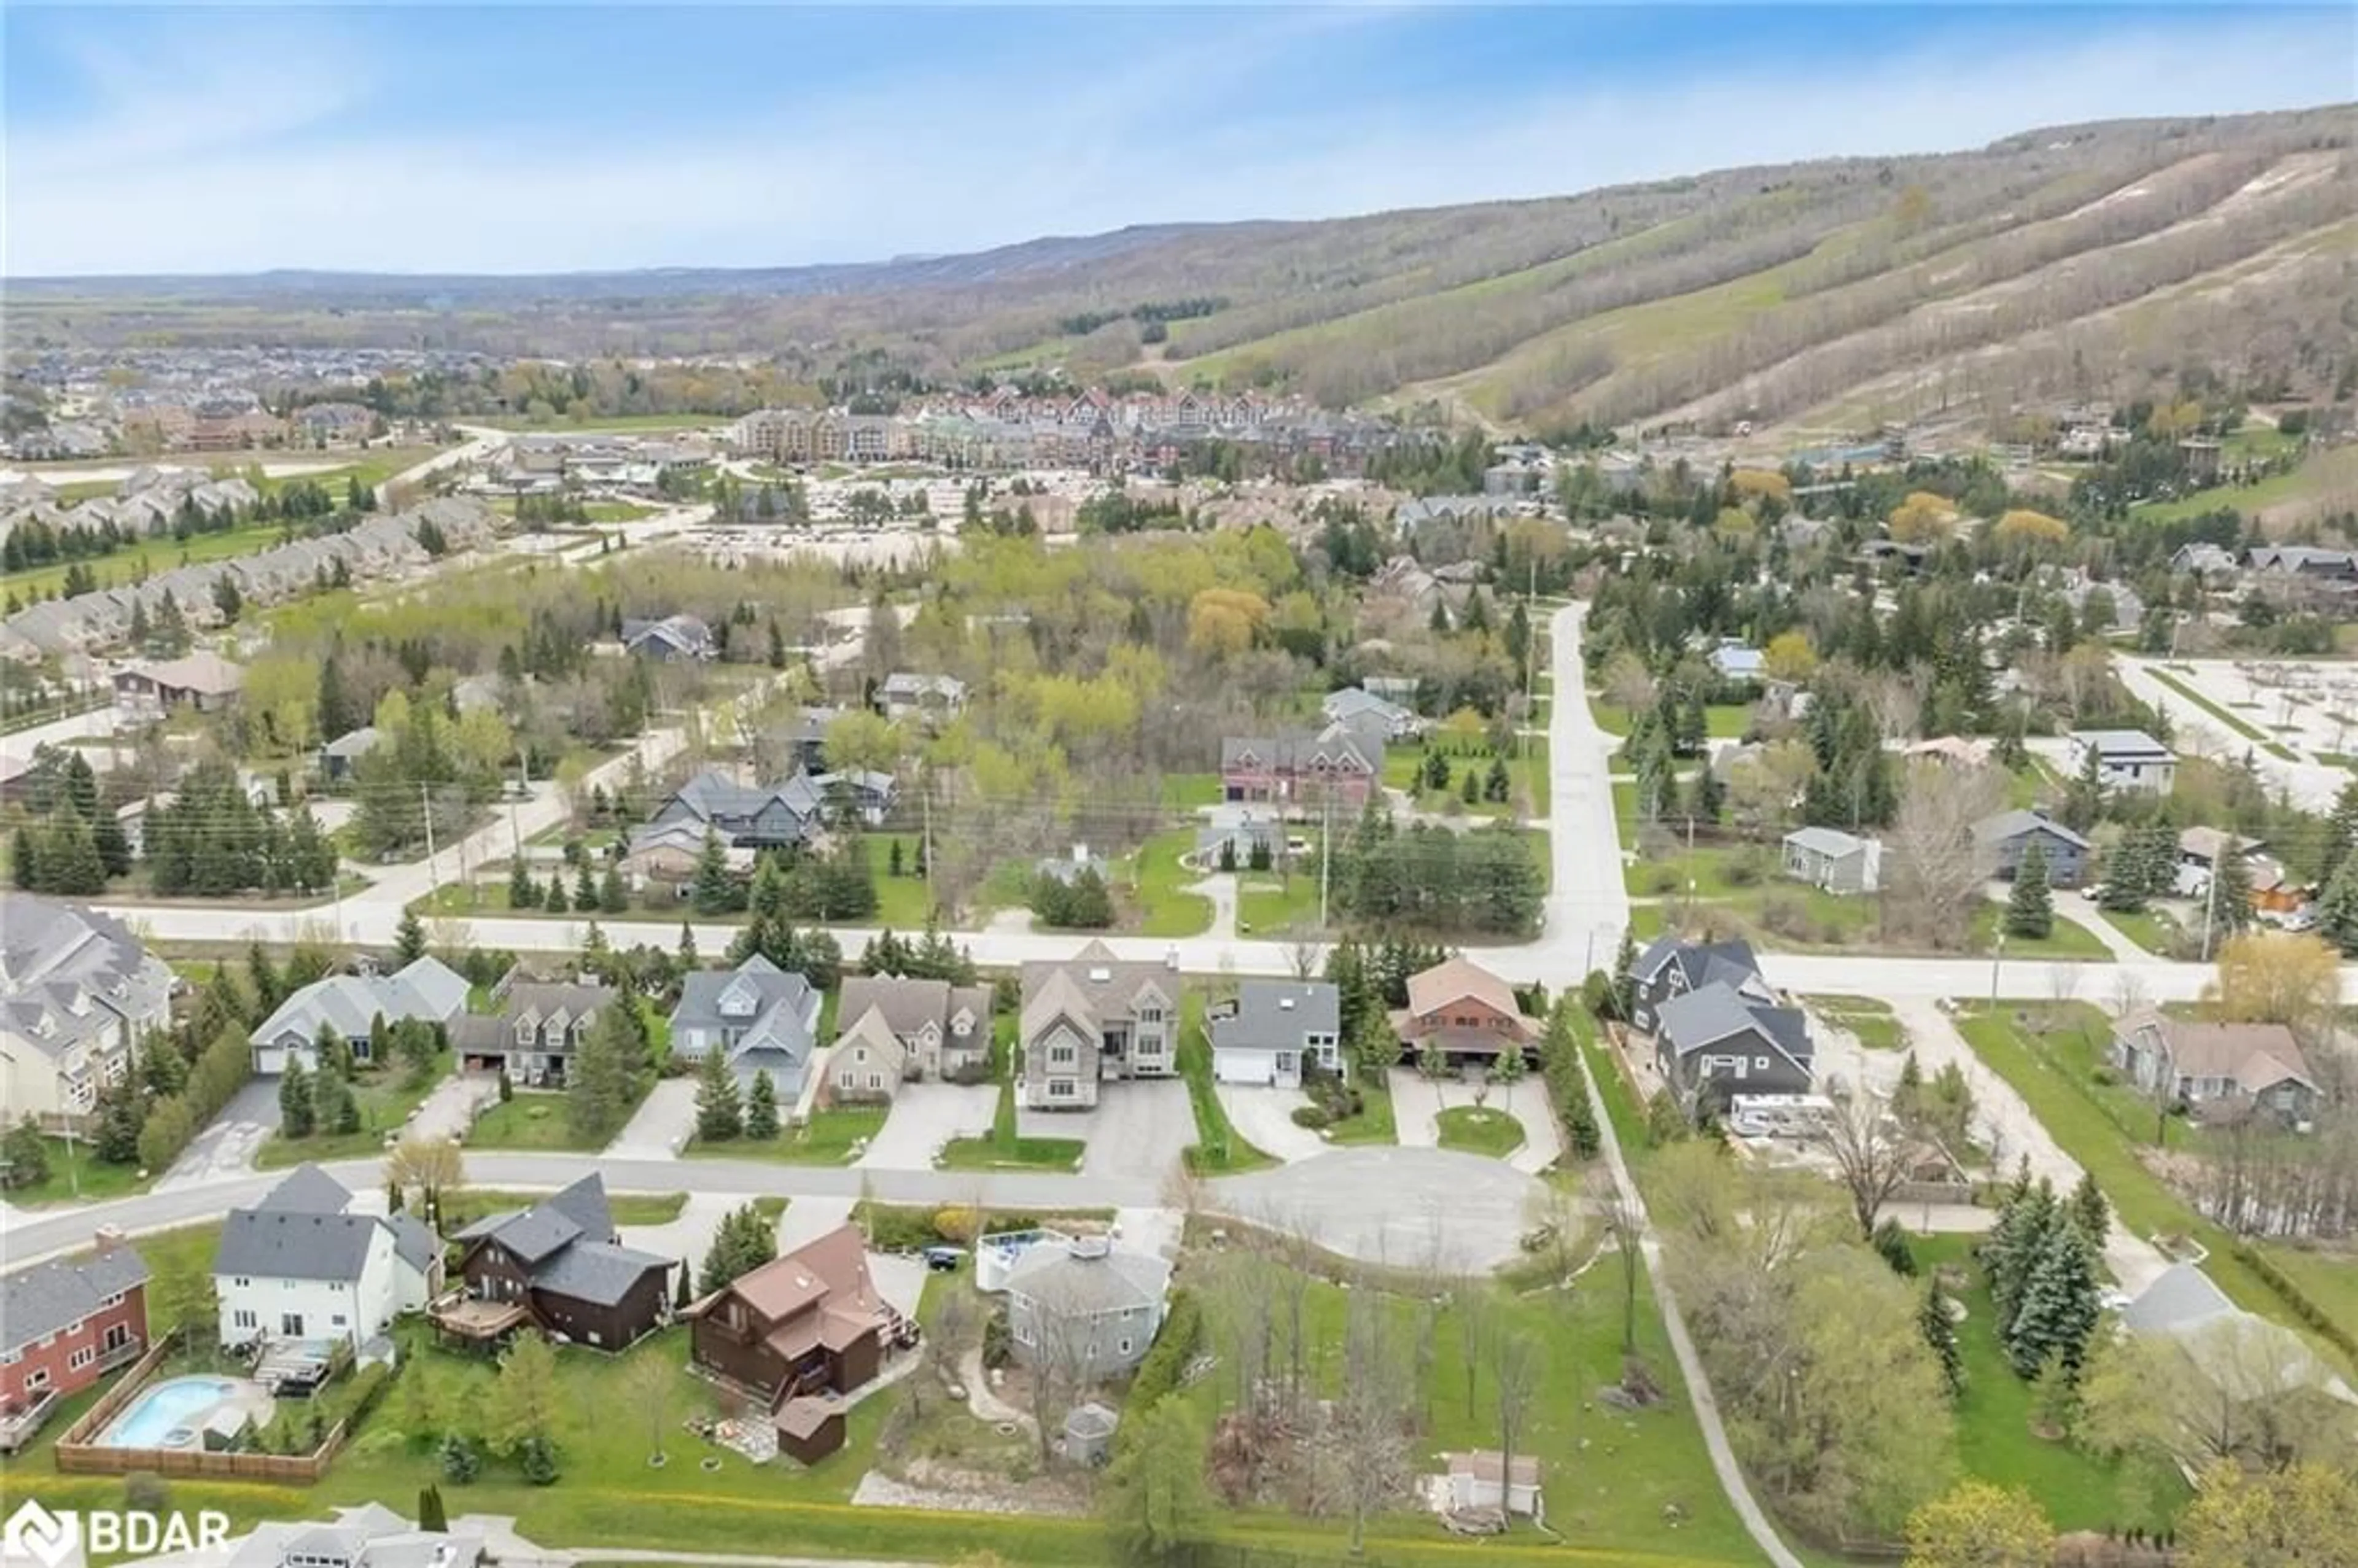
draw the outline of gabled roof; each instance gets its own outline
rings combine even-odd
[[[2298,1040],[2283,1023],[2212,1022],[2174,1018],[2148,1006],[2124,1016],[2115,1026],[2117,1036],[2147,1050],[2158,1042],[2173,1071],[2179,1077],[2231,1079],[2245,1093],[2257,1094],[2289,1080],[2315,1091],[2318,1087]]]
[[[861,1047],[876,1054],[880,1065],[889,1065],[897,1076],[906,1063],[907,1049],[879,1007],[871,1004],[859,1012],[838,1035],[835,1048],[838,1058],[850,1048]]]
[[[1462,998],[1471,998],[1511,1017],[1521,1017],[1521,1010],[1511,986],[1502,979],[1458,956],[1409,977],[1406,983],[1409,1012],[1424,1014]]]
[[[304,1162],[288,1174],[254,1207],[261,1211],[300,1214],[341,1214],[350,1206],[353,1195],[314,1163]]]
[[[1974,824],[1973,831],[1978,842],[1992,846],[2007,842],[2027,832],[2042,831],[2069,845],[2084,851],[2091,847],[2089,840],[2059,821],[2036,811],[2023,808],[2015,808],[1996,813]]]
[[[377,1236],[389,1233],[375,1216],[257,1210],[232,1210],[225,1219],[212,1270],[216,1276],[347,1281],[359,1281]]]
[[[2180,1333],[2218,1318],[2234,1315],[2238,1309],[2198,1266],[2188,1261],[2170,1265],[2122,1310],[2123,1323],[2137,1333]]]
[[[951,1004],[951,987],[946,979],[878,976],[849,977],[843,981],[838,1007],[838,1019],[852,1021],[874,1007],[895,1035],[914,1036],[929,1022],[946,1030]]]
[[[1836,829],[1821,827],[1804,827],[1786,834],[1783,842],[1833,859],[1841,859],[1865,852],[1870,846],[1870,840]]]
[[[56,1259],[0,1276],[0,1349],[14,1349],[61,1330],[96,1313],[105,1299],[146,1282],[150,1273],[137,1252],[119,1245],[81,1260]]]
[[[593,1173],[529,1208],[486,1217],[458,1234],[460,1241],[493,1240],[530,1267],[579,1240],[608,1243],[615,1233],[601,1177]]]
[[[1665,1000],[1656,1010],[1658,1036],[1670,1044],[1675,1054],[1682,1058],[1738,1036],[1752,1035],[1773,1047],[1806,1074],[1813,1054],[1802,1016],[1797,1009],[1774,1006],[1749,1000],[1725,983],[1717,980]]]
[[[2129,730],[2071,730],[2070,740],[2094,750],[2102,759],[2168,757],[2172,754],[2168,747],[2144,731]]]
[[[1240,983],[1231,1010],[1216,1006],[1208,1019],[1208,1032],[1213,1049],[1260,1050],[1299,1049],[1305,1033],[1339,1034],[1339,990],[1334,984],[1324,981],[1248,979]]]
[[[611,1242],[580,1240],[563,1248],[554,1258],[532,1271],[535,1288],[600,1305],[611,1306],[620,1303],[649,1271],[667,1271],[675,1260]]]
[[[1667,968],[1675,965],[1682,972],[1690,991],[1715,982],[1723,984],[1738,992],[1749,992],[1764,999],[1771,994],[1750,944],[1741,938],[1709,944],[1690,942],[1668,934],[1655,939],[1637,958],[1631,973],[1642,982],[1656,982]]]

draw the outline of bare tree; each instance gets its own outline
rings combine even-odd
[[[1567,1281],[1579,1261],[1586,1238],[1589,1216],[1575,1179],[1566,1176],[1549,1178],[1532,1190],[1525,1205],[1525,1219],[1549,1265],[1552,1280],[1559,1284]]]
[[[1356,1556],[1363,1548],[1366,1519],[1393,1500],[1402,1489],[1409,1462],[1407,1411],[1412,1394],[1406,1383],[1408,1346],[1399,1342],[1391,1303],[1371,1279],[1359,1279],[1348,1303],[1344,1339],[1344,1374],[1340,1390],[1328,1411],[1324,1457],[1332,1475],[1324,1489],[1341,1498],[1350,1517],[1350,1550]]]
[[[631,1407],[649,1421],[651,1463],[665,1458],[664,1441],[669,1402],[680,1374],[679,1369],[665,1357],[658,1346],[641,1346],[628,1359],[624,1371],[623,1384]]]
[[[1544,1371],[1544,1353],[1537,1339],[1517,1329],[1494,1336],[1490,1359],[1496,1388],[1501,1466],[1502,1505],[1510,1503],[1514,1457],[1518,1442],[1526,1433],[1531,1408],[1538,1394]],[[1502,1507],[1502,1516],[1511,1521],[1511,1507]]]
[[[1971,925],[1967,915],[1995,866],[1992,857],[1973,835],[1974,825],[1998,809],[2003,802],[2003,783],[1996,770],[1957,768],[1921,763],[1909,770],[1904,797],[1886,838],[1887,888],[1885,914],[1903,933],[1938,946],[1955,946]]]
[[[1297,980],[1308,982],[1318,979],[1323,971],[1325,946],[1319,939],[1317,925],[1305,919],[1293,922],[1287,930],[1287,951],[1293,976]]]
[[[1917,683],[1909,676],[1893,673],[1862,682],[1862,696],[1880,734],[1887,741],[1904,741],[1915,736],[1922,704]]]
[[[1835,1102],[1834,1112],[1823,1125],[1823,1140],[1836,1165],[1841,1182],[1848,1193],[1862,1238],[1873,1232],[1881,1210],[1905,1176],[1907,1149],[1897,1119],[1889,1115],[1887,1102],[1862,1088]]]
[[[463,1186],[465,1180],[464,1158],[459,1145],[447,1139],[410,1137],[403,1139],[385,1158],[384,1173],[387,1184],[416,1195],[419,1213],[430,1222],[438,1218],[440,1205],[447,1195]]]
[[[1603,1219],[1620,1260],[1623,1289],[1623,1326],[1622,1349],[1625,1356],[1635,1355],[1638,1282],[1642,1263],[1643,1219],[1636,1202],[1627,1195],[1617,1194],[1603,1213]]]
[[[1478,1275],[1468,1273],[1457,1277],[1452,1292],[1465,1382],[1466,1418],[1471,1421],[1476,1415],[1478,1372],[1486,1346],[1493,1337],[1492,1305],[1488,1282]]]

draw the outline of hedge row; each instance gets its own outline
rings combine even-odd
[[[2327,1314],[2293,1280],[2282,1272],[2270,1260],[2239,1238],[2230,1241],[2230,1252],[2265,1282],[2298,1318],[2358,1364],[2358,1341],[2345,1326]]]
[[[1164,1323],[1133,1378],[1125,1405],[1134,1412],[1141,1412],[1178,1388],[1180,1378],[1202,1344],[1204,1326],[1200,1303],[1191,1290],[1181,1288],[1173,1292]]]

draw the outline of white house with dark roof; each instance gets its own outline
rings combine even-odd
[[[2098,782],[2106,789],[2161,795],[2169,794],[2174,783],[2176,758],[2168,746],[2141,730],[2104,730],[2072,731],[2069,738],[2068,769],[2071,777],[2082,776],[2093,757]]]
[[[99,1090],[128,1074],[141,1035],[168,1024],[173,973],[115,919],[85,908],[35,895],[11,892],[0,900],[0,1119],[12,1125],[27,1114],[49,1125],[92,1111]]]
[[[312,1344],[341,1340],[357,1349],[384,1333],[396,1315],[422,1310],[440,1286],[440,1243],[424,1225],[407,1215],[381,1216],[353,1211],[354,1195],[314,1165],[305,1164],[293,1171],[256,1206],[227,1214],[212,1266],[221,1341],[225,1346],[279,1341]]]
[[[1299,1088],[1305,1070],[1314,1066],[1335,1074],[1342,1071],[1338,989],[1330,982],[1254,979],[1240,981],[1234,1000],[1213,1002],[1206,1010],[1206,1027],[1211,1044],[1216,1082]]]
[[[389,1023],[417,1020],[446,1026],[464,1011],[470,989],[467,980],[438,959],[427,955],[388,976],[332,976],[305,986],[287,997],[250,1035],[255,1072],[266,1076],[282,1074],[290,1059],[310,1072],[318,1066],[316,1044],[323,1027],[331,1029],[351,1045],[355,1061],[371,1061],[375,1044],[371,1035],[378,1018]]]

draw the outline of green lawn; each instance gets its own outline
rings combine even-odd
[[[1292,874],[1238,872],[1238,920],[1240,935],[1279,936],[1297,927],[1316,927],[1319,914],[1319,877],[1314,856],[1304,857]]]
[[[143,1177],[135,1164],[112,1164],[98,1160],[87,1137],[70,1141],[60,1137],[47,1138],[49,1175],[41,1182],[0,1190],[0,1199],[15,1208],[101,1201],[144,1192],[158,1172]]]
[[[2029,1383],[2013,1374],[1994,1330],[1995,1310],[1985,1281],[1971,1256],[1971,1237],[1944,1235],[1910,1238],[1914,1254],[1928,1273],[1936,1264],[1952,1263],[1966,1270],[1970,1282],[1962,1298],[1968,1315],[1956,1327],[1966,1382],[1955,1407],[1960,1467],[1976,1478],[2030,1494],[2060,1530],[2104,1530],[2109,1526],[2136,1524],[2151,1530],[2167,1527],[2190,1494],[2173,1476],[2140,1514],[2124,1509],[2116,1466],[2093,1457],[2066,1442],[2043,1440],[2031,1430],[2033,1390]]]
[[[193,535],[184,542],[166,535],[121,546],[114,554],[83,561],[102,588],[124,585],[138,578],[168,571],[182,564],[200,565],[230,559],[272,548],[281,542],[285,525],[276,520],[220,533]],[[58,563],[0,576],[0,589],[23,600],[51,595],[63,587],[70,563]],[[113,494],[115,485],[104,485],[100,493]]]
[[[1221,776],[1215,773],[1168,773],[1162,776],[1161,795],[1163,804],[1167,809],[1189,811],[1219,804],[1222,798]]]
[[[1783,879],[1778,848],[1773,845],[1705,845],[1689,852],[1682,849],[1664,854],[1650,854],[1623,867],[1625,888],[1633,896],[1684,897],[1692,881],[1696,896],[1708,899],[1737,895],[1779,886],[1806,892],[1806,885]]]
[[[1531,816],[1544,816],[1549,809],[1550,775],[1545,741],[1535,737],[1506,756],[1511,802],[1466,801],[1460,790],[1469,769],[1478,780],[1486,778],[1496,754],[1486,743],[1446,736],[1436,741],[1451,771],[1450,787],[1441,790],[1423,789],[1420,775],[1427,755],[1426,747],[1413,744],[1390,746],[1386,751],[1381,783],[1388,788],[1407,792],[1422,810],[1444,811],[1454,802],[1470,815],[1503,814],[1516,796],[1531,801]]]
[[[438,1056],[431,1072],[420,1081],[412,1079],[399,1062],[387,1063],[354,1084],[362,1117],[361,1131],[346,1134],[319,1134],[292,1141],[278,1133],[272,1134],[256,1154],[255,1164],[263,1169],[373,1156],[384,1149],[388,1133],[399,1131],[409,1117],[454,1067],[454,1058],[447,1050]]]
[[[871,833],[865,840],[878,898],[877,912],[860,923],[905,931],[923,930],[932,909],[929,885],[914,872],[918,862],[921,836],[913,834]],[[891,856],[895,843],[901,848],[903,875],[891,875]]]
[[[2010,935],[2006,938],[2004,958],[2107,959],[2112,956],[2100,938],[2074,922],[2057,917],[2049,936],[2037,939]],[[1971,919],[1968,951],[1987,955],[1992,951],[2006,907],[1994,900],[1978,905]]]
[[[1277,1162],[1234,1131],[1217,1098],[1214,1084],[1210,1045],[1204,1028],[1205,996],[1200,987],[1187,990],[1183,1004],[1178,1061],[1193,1108],[1198,1140],[1183,1152],[1186,1168],[1194,1173],[1210,1175],[1239,1173],[1270,1166]]]
[[[1885,1051],[1901,1050],[1909,1043],[1905,1028],[1897,1019],[1890,1004],[1878,999],[1846,995],[1830,995],[1810,998],[1811,1004],[1826,1021],[1855,1034],[1865,1049]]]
[[[999,1020],[994,1041],[993,1064],[999,1075],[999,1094],[990,1134],[953,1140],[945,1145],[936,1163],[940,1169],[981,1170],[1010,1168],[1043,1168],[1069,1171],[1077,1169],[1086,1152],[1086,1141],[1064,1138],[1025,1138],[1019,1135],[1015,1087],[1007,1065],[1015,1021],[1004,1018]]]
[[[1753,710],[1751,704],[1711,704],[1705,708],[1706,735],[1712,740],[1739,740],[1746,734],[1750,726]],[[1628,709],[1593,697],[1589,701],[1592,712],[1599,728],[1613,735],[1625,737],[1630,733],[1631,722]]]
[[[534,1206],[548,1194],[469,1188],[445,1196],[443,1220],[446,1231],[456,1231],[485,1216]],[[687,1205],[687,1193],[653,1194],[609,1192],[609,1206],[611,1217],[617,1225],[651,1226],[668,1224],[677,1219]]]
[[[778,1139],[763,1142],[741,1139],[708,1143],[692,1138],[682,1152],[687,1158],[756,1160],[795,1164],[840,1165],[849,1163],[882,1127],[890,1108],[883,1105],[849,1105],[816,1108],[803,1126],[784,1128]]]
[[[2128,912],[2108,912],[2090,904],[2093,918],[2104,920],[2138,946],[2152,954],[2168,957],[2172,950],[2177,926],[2168,916],[2152,911]]]
[[[1439,1147],[1501,1159],[1520,1148],[1525,1140],[1520,1123],[1511,1113],[1492,1107],[1455,1106],[1444,1108],[1435,1115]]]
[[[1375,1074],[1361,1074],[1356,1081],[1363,1100],[1358,1114],[1330,1124],[1323,1132],[1328,1141],[1337,1144],[1390,1144],[1398,1141],[1394,1106],[1386,1082]]]
[[[1154,836],[1109,868],[1117,885],[1130,888],[1137,919],[1127,929],[1137,935],[1163,937],[1184,937],[1202,935],[1212,925],[1213,907],[1208,897],[1179,891],[1201,877],[1181,864],[1180,857],[1195,848],[1195,829],[1183,827]]]
[[[574,1133],[568,1115],[568,1098],[562,1093],[518,1091],[510,1102],[489,1105],[475,1120],[465,1140],[468,1149],[539,1152],[594,1152],[603,1149],[611,1137],[582,1138]]]
[[[2297,469],[2248,486],[2221,486],[2190,493],[2176,500],[2134,505],[2129,515],[2133,521],[2142,523],[2175,523],[2226,507],[2245,514],[2324,491],[2346,481],[2358,466],[2349,448],[2314,453]]]
[[[2325,1252],[2282,1242],[2254,1243],[2255,1249],[2291,1281],[2327,1316],[2358,1335],[2358,1254]]]
[[[1959,1028],[1984,1062],[2013,1086],[2063,1151],[2096,1177],[2123,1225],[2138,1236],[2184,1235],[2210,1250],[2204,1271],[2236,1304],[2300,1331],[2299,1321],[2263,1279],[2231,1254],[2229,1235],[2198,1216],[2138,1159],[2129,1136],[2098,1096],[2091,1074],[2070,1071],[2057,1054],[2063,1047],[2057,1042],[2028,1039],[2015,1022],[2016,1015],[2039,1010],[2006,1003],[1995,1018],[1985,1004],[1973,1003],[1960,1009]],[[2338,1365],[2341,1358],[2331,1347],[2311,1339],[2319,1353]],[[2358,1333],[2358,1322],[2345,1325]]]

